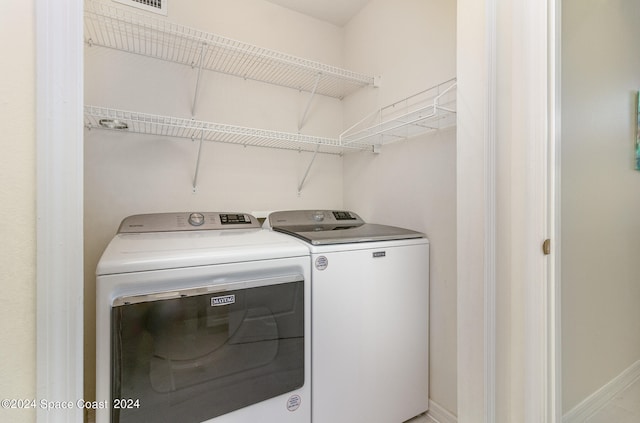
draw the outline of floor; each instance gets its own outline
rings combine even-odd
[[[618,395],[606,406],[587,419],[584,423],[640,423],[640,379],[637,380]]]
[[[426,415],[420,415],[404,423],[433,423],[433,420],[429,419]],[[91,409],[88,415],[88,417],[84,420],[88,423],[95,423],[95,414]]]
[[[434,421],[430,419],[423,414],[405,422],[406,423],[431,423]]]
[[[614,398],[609,404],[588,418],[584,423],[640,423],[640,379],[639,379]],[[433,423],[433,420],[424,415],[420,415],[404,423]],[[88,418],[88,423],[95,423],[95,416],[90,412]]]

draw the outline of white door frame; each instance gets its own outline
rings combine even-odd
[[[83,18],[83,0],[67,0],[61,1],[35,0],[36,44],[36,81],[37,231],[36,266],[37,270],[36,291],[37,302],[36,331],[36,392],[38,400],[71,402],[71,408],[57,408],[49,410],[38,406],[36,413],[38,422],[79,423],[83,421],[84,410],[78,407],[77,401],[83,399],[84,373],[83,338],[83,295],[84,285],[83,262]]]
[[[459,423],[491,423],[495,421],[496,401],[496,290],[495,259],[496,209],[495,205],[496,179],[496,131],[496,33],[497,29],[496,0],[458,0],[457,5],[457,178],[457,364],[457,417]]]
[[[562,0],[548,0],[549,4],[549,88],[549,92],[548,169],[548,210],[549,232],[553,246],[549,260],[548,276],[549,303],[547,308],[548,318],[549,343],[548,347],[549,375],[547,382],[549,403],[548,410],[550,423],[562,423],[563,419],[562,392],[562,358],[561,305],[561,200],[561,154],[561,52]]]
[[[555,257],[551,254],[541,268],[539,245],[541,234],[557,239],[556,220],[555,136],[559,126],[555,119],[556,101],[556,22],[560,0],[541,2],[514,1],[512,17],[524,26],[512,26],[518,48],[506,53],[515,57],[513,87],[521,96],[523,108],[514,115],[512,134],[524,136],[520,157],[499,158],[496,149],[496,126],[501,124],[495,107],[502,97],[496,85],[498,72],[496,35],[504,32],[495,10],[501,5],[497,0],[458,0],[458,67],[459,95],[458,162],[458,245],[459,280],[458,293],[458,423],[495,422],[498,401],[510,401],[496,396],[495,375],[503,370],[496,362],[497,349],[521,351],[525,377],[521,386],[512,387],[522,395],[524,422],[560,423],[558,321]],[[36,0],[38,200],[37,253],[37,390],[38,398],[65,401],[83,399],[83,138],[82,121],[83,87],[82,0],[69,0],[53,3],[47,0]],[[511,339],[505,345],[496,342],[496,292],[499,288],[495,270],[501,247],[496,242],[496,216],[517,203],[502,204],[496,200],[496,169],[502,159],[517,164],[517,158],[531,160],[516,182],[526,204],[510,212],[511,220],[531,219],[535,231],[521,231],[514,225],[518,243],[512,265],[524,265],[524,275],[523,298],[524,346]],[[38,422],[83,422],[83,412],[75,407],[69,410],[38,411]],[[461,33],[460,17],[465,19],[466,30]],[[520,381],[511,373],[507,372],[511,381]]]
[[[556,284],[557,247],[553,245],[554,254],[543,256],[542,244],[546,237],[556,241],[556,142],[557,20],[559,0],[536,2],[517,0],[506,2],[495,0],[458,0],[458,118],[457,139],[458,217],[458,423],[517,421],[528,423],[561,423],[558,292]]]

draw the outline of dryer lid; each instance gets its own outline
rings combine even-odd
[[[262,229],[253,216],[237,213],[211,213],[200,213],[204,219],[191,213],[174,213],[131,216],[123,220],[119,232],[110,242],[100,258],[96,271],[97,275],[115,274],[191,267],[308,256],[309,252],[306,246],[287,236]],[[248,223],[238,222],[240,216],[247,216]],[[195,219],[193,223],[188,220]]]
[[[288,234],[299,238],[313,245],[324,245],[381,241],[420,238],[425,238],[424,234],[411,230],[393,226],[366,223],[356,213],[349,211],[319,210],[296,210],[275,212],[269,215],[269,225],[276,231]]]

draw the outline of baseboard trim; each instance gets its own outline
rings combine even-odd
[[[581,423],[605,406],[612,400],[622,391],[631,384],[640,378],[640,360],[639,360],[626,369],[616,377],[592,394],[563,416],[562,423]]]
[[[449,411],[437,403],[429,399],[429,409],[426,415],[428,421],[432,423],[457,423],[457,417],[455,416]]]

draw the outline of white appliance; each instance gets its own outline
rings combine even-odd
[[[429,241],[420,233],[396,227],[365,223],[356,213],[345,211],[285,211],[271,213],[265,226],[301,239],[310,249],[312,261],[312,421],[320,423],[401,423],[428,410],[428,389],[429,265]]]
[[[309,423],[311,406],[310,389],[310,262],[308,249],[287,236],[262,229],[253,216],[240,213],[169,213],[132,216],[123,220],[118,233],[105,250],[97,267],[97,316],[96,394],[99,407],[96,414],[97,423],[155,422],[209,423]]]

